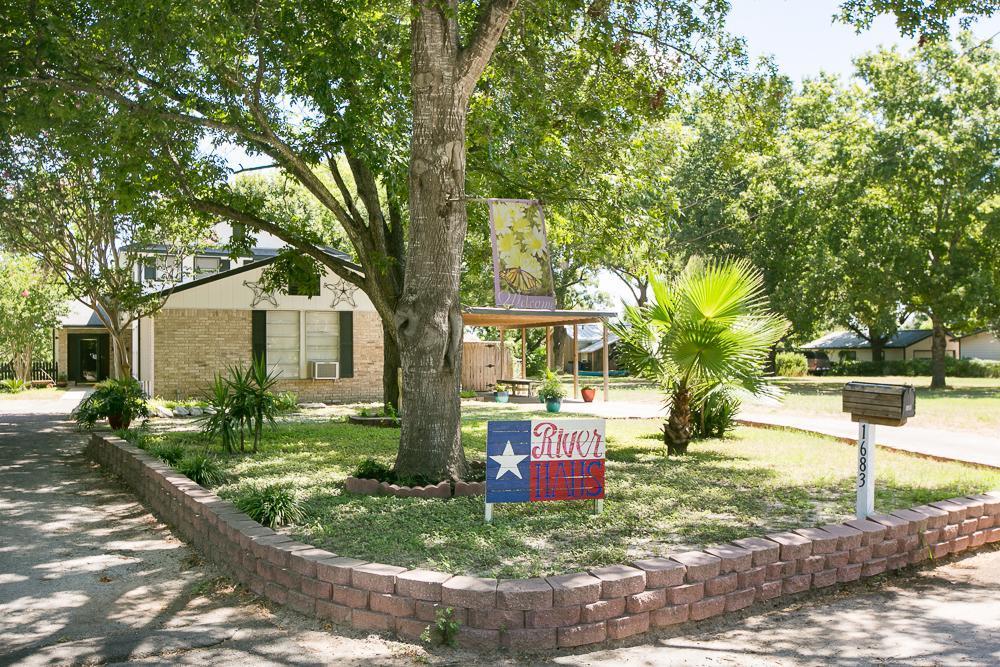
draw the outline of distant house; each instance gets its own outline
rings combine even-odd
[[[380,400],[382,394],[383,334],[380,319],[366,295],[328,270],[312,284],[291,284],[277,293],[264,293],[259,286],[262,272],[277,257],[277,249],[255,249],[253,255],[231,261],[221,250],[206,250],[193,257],[173,258],[157,248],[149,248],[149,260],[139,268],[140,278],[150,291],[158,291],[166,298],[161,311],[134,324],[129,349],[133,376],[140,380],[150,394],[171,399],[197,397],[207,390],[215,373],[224,372],[227,366],[260,357],[280,374],[277,390],[292,390],[304,401]],[[110,337],[94,311],[75,303],[55,333],[55,354],[60,370],[73,382],[94,382],[109,377],[111,361]],[[329,248],[327,252],[350,271],[361,272],[346,254]]]
[[[603,335],[602,324],[583,324],[578,326],[579,334],[578,347],[580,370],[587,372],[603,371]],[[618,370],[615,354],[618,338],[613,332],[608,332],[609,360],[609,371]],[[574,330],[573,326],[564,326],[570,342],[573,338]],[[567,361],[565,372],[572,373],[572,361]]]
[[[845,361],[872,361],[871,343],[852,332],[832,332],[801,347],[805,350],[822,351],[834,362]],[[884,359],[887,361],[931,358],[932,342],[932,330],[900,330],[884,345]],[[946,356],[958,358],[960,348],[959,339],[947,336]]]
[[[990,360],[1000,360],[1000,339],[994,334],[986,330],[973,333],[959,338],[960,354],[960,358],[964,358]]]

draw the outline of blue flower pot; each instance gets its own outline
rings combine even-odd
[[[561,399],[552,399],[545,402],[547,411],[551,413],[556,413],[560,412],[561,406]]]
[[[509,392],[495,392],[494,397],[495,395],[495,402],[500,403],[509,403]]]

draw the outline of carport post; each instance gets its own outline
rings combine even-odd
[[[545,344],[546,346],[546,369],[551,371],[552,365],[552,328],[547,325],[545,334],[546,336]]]
[[[526,327],[521,327],[521,354],[522,374],[521,372],[522,379],[527,379],[527,373],[526,338]]]
[[[609,402],[609,354],[608,331],[607,321],[605,319],[603,322],[603,379],[604,401]]]
[[[578,342],[578,324],[573,324],[573,385],[574,399],[578,398],[579,371]]]

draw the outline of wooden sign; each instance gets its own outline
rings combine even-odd
[[[513,421],[492,421],[488,423],[486,481],[486,520],[491,521],[493,503],[539,502],[563,500],[594,500],[596,509],[600,511],[605,491],[605,419],[534,419]]]

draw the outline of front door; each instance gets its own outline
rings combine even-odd
[[[69,334],[67,338],[68,348],[68,379],[73,381],[89,383],[96,382],[106,379],[109,374],[109,351],[110,338],[108,334]]]

